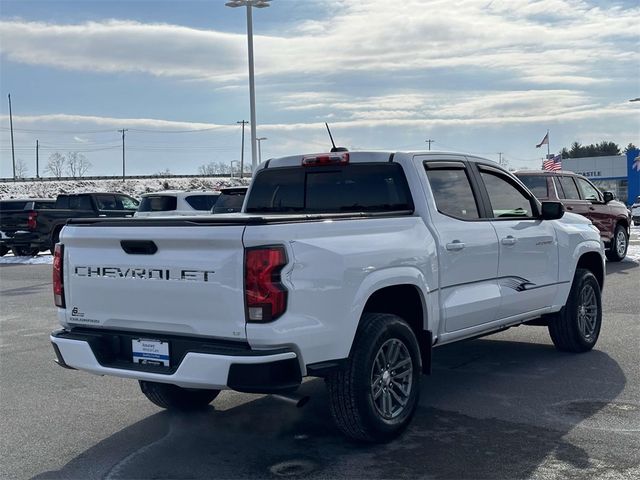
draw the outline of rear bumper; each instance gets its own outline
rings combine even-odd
[[[173,367],[138,366],[125,358],[127,351],[121,347],[134,338],[147,337],[156,335],[105,331],[90,332],[85,329],[80,332],[76,331],[60,330],[53,332],[50,337],[56,356],[56,363],[65,368],[77,369],[100,375],[108,375],[177,385],[184,388],[225,389],[254,393],[276,393],[295,389],[301,382],[301,372],[298,358],[295,352],[283,349],[271,350],[252,350],[243,344],[238,348],[231,347],[227,341],[223,343],[185,337],[167,339],[181,349],[178,355],[171,354]]]

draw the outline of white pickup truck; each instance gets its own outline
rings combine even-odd
[[[558,202],[539,203],[521,182],[493,162],[466,155],[430,152],[336,152],[293,156],[266,161],[255,174],[241,213],[229,216],[140,219],[82,219],[68,222],[56,247],[53,271],[54,296],[62,329],[50,335],[59,366],[139,380],[143,392],[154,404],[171,409],[204,408],[225,388],[243,392],[292,394],[306,375],[326,378],[331,411],[339,429],[352,438],[368,441],[386,441],[397,435],[410,421],[418,402],[421,373],[429,373],[433,347],[495,332],[523,323],[548,326],[552,341],[559,350],[584,353],[594,347],[601,329],[601,295],[604,279],[604,252],[598,229],[582,216],[565,213]]]

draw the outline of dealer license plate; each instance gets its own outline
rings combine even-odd
[[[132,345],[133,363],[138,364],[170,367],[169,366],[169,343],[165,341],[149,339],[132,339]]]

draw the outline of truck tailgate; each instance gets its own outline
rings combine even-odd
[[[243,248],[242,239],[244,225],[182,226],[130,226],[108,227],[85,225],[67,225],[63,231],[61,241],[65,248],[64,279],[66,302],[66,319],[69,324],[141,332],[206,336],[238,340],[246,339],[243,288]]]

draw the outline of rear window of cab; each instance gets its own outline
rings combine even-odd
[[[548,186],[547,177],[542,175],[517,175],[518,179],[533,193],[536,198],[540,199],[544,199],[549,198]]]
[[[259,172],[252,186],[246,209],[247,213],[333,213],[378,212],[413,210],[413,204],[404,172],[398,163],[358,163],[336,166],[300,167],[283,167],[263,170]]]
[[[155,196],[149,196],[143,197],[139,206],[138,211],[141,212],[159,212],[172,211],[176,210],[177,204],[177,199],[175,196],[161,195]]]

